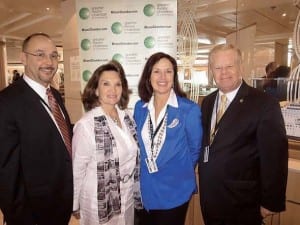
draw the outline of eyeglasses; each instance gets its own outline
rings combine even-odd
[[[48,55],[45,53],[44,52],[32,53],[23,51],[25,52],[23,53],[34,56],[39,60],[43,60],[47,59],[48,56],[51,60],[55,61],[58,61],[60,59],[60,55],[57,53],[52,53]]]

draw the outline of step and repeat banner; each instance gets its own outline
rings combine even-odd
[[[151,54],[160,51],[164,52],[176,57],[177,47],[177,0],[171,0],[165,1],[153,0],[151,1],[137,0],[76,0],[76,9],[78,21],[79,42],[80,56],[79,54],[81,81],[81,90],[85,87],[86,83],[96,68],[101,65],[113,59],[121,63],[124,68],[128,81],[129,87],[133,92],[133,96],[137,96],[137,85],[145,63]]]

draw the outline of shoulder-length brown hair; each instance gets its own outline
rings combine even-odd
[[[153,67],[157,62],[163,58],[164,58],[168,59],[171,63],[173,68],[174,73],[173,88],[175,94],[181,97],[186,97],[186,95],[182,90],[180,87],[178,79],[178,74],[177,63],[175,59],[171,56],[165,53],[161,52],[158,52],[150,56],[145,65],[143,70],[142,75],[139,81],[138,88],[139,97],[145,102],[149,102],[150,99],[153,93],[153,88],[151,84],[150,79],[153,68]]]
[[[122,88],[122,92],[120,101],[118,102],[118,106],[122,109],[126,109],[129,101],[129,97],[128,84],[127,80],[125,76],[124,70],[121,65],[116,66],[115,62],[110,61],[109,63],[102,65],[96,69],[85,87],[82,95],[82,99],[83,105],[85,110],[88,111],[100,105],[99,100],[98,102],[98,97],[96,94],[96,90],[98,87],[99,80],[104,71],[114,71],[118,73],[121,80]]]

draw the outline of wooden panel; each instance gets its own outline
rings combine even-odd
[[[202,217],[200,205],[200,201],[199,194],[195,194],[192,198],[189,204],[189,206],[185,223],[185,225],[204,225],[204,223]]]
[[[200,198],[199,193],[195,194],[194,194],[189,204],[189,206],[185,223],[185,225],[204,225],[204,223],[202,217],[200,205]],[[198,176],[198,171],[196,167],[196,174],[197,184],[199,188],[199,184],[198,181],[199,181]]]
[[[291,149],[289,151],[289,157],[291,158],[300,160],[300,151],[299,150],[295,150]]]
[[[263,220],[263,221],[265,225],[282,225],[281,222],[282,213],[278,214],[276,214],[268,217]]]
[[[299,225],[300,223],[300,204],[296,204],[289,202],[288,201],[286,205],[287,209],[286,212],[282,213],[281,218],[281,224],[279,225]]]
[[[186,216],[185,225],[193,225],[194,221],[194,198],[193,196],[189,203],[188,211]]]
[[[279,225],[299,225],[300,223],[300,194],[299,190],[300,182],[300,160],[290,159],[289,162],[289,169],[287,186],[286,199],[287,197],[286,210],[282,215],[281,218],[281,224]]]
[[[289,164],[289,169],[287,187],[287,193],[286,195],[287,201],[297,202],[300,206],[300,193],[299,189],[300,185],[300,160],[298,160],[290,159]]]
[[[289,141],[289,157],[291,158],[300,160],[300,141],[290,140]]]

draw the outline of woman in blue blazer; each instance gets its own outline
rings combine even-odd
[[[138,87],[139,95],[141,99],[135,105],[134,117],[136,121],[141,154],[141,172],[140,176],[142,200],[145,210],[137,214],[142,215],[140,223],[144,225],[183,225],[188,207],[188,203],[193,193],[197,191],[195,172],[195,167],[199,157],[202,138],[201,113],[200,108],[197,104],[187,99],[185,94],[180,88],[178,80],[176,59],[167,54],[159,52],[152,55],[146,63]]]

